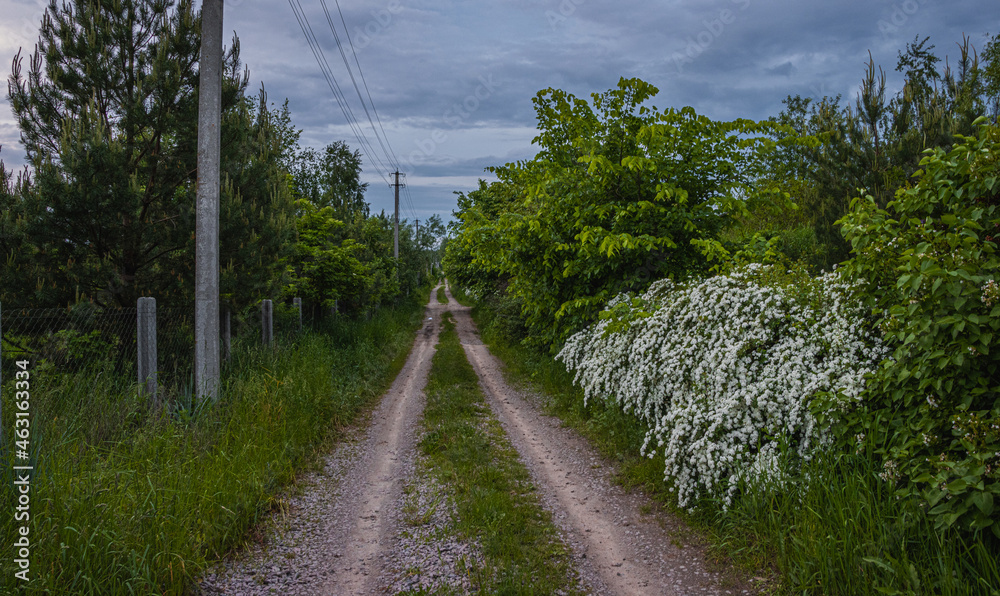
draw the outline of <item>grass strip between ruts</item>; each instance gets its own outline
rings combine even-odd
[[[490,412],[476,376],[459,341],[451,313],[446,312],[442,319],[443,327],[426,389],[427,399],[424,422],[425,431],[419,447],[434,473],[453,497],[456,511],[455,532],[477,543],[482,550],[483,566],[467,569],[475,591],[492,594],[527,594],[578,593],[576,574],[569,549],[561,542],[548,512],[541,507],[538,495],[527,470],[512,447],[496,417]]]

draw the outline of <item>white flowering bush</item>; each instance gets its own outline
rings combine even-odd
[[[810,398],[821,393],[830,396],[822,402],[834,410],[844,400],[858,400],[866,377],[888,353],[866,323],[864,307],[854,296],[854,290],[836,272],[817,277],[751,264],[732,273],[681,286],[661,279],[640,296],[620,295],[609,302],[599,321],[571,337],[557,356],[575,375],[575,381],[585,389],[585,399],[607,398],[645,421],[650,427],[642,450],[645,456],[662,449],[666,460],[665,476],[676,490],[679,506],[690,507],[702,495],[721,497],[727,507],[741,480],[780,480],[785,471],[778,466],[783,452],[794,456],[791,460],[807,461],[815,450],[829,443],[829,429],[820,427],[810,407]]]

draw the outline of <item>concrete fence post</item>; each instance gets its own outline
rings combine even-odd
[[[270,346],[273,341],[273,309],[272,302],[269,298],[262,301],[262,341],[264,346]]]
[[[302,324],[302,299],[296,296],[293,300],[293,304],[296,309],[298,313],[298,331],[301,333],[303,325]]]
[[[224,362],[228,362],[231,357],[231,316],[229,307],[225,305],[220,312],[220,330],[222,337],[222,358]]]
[[[137,349],[138,381],[140,385],[140,390],[145,392],[149,397],[154,412],[158,412],[160,406],[157,388],[157,353],[156,302],[154,297],[140,297],[137,301],[137,330],[136,335]]]

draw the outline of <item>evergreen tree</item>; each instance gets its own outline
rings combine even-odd
[[[0,289],[0,299],[50,305],[64,305],[84,297],[106,305],[133,306],[138,295],[151,295],[173,302],[190,301],[193,291],[195,200],[197,173],[197,97],[200,18],[189,0],[78,0],[46,8],[38,42],[25,74],[19,53],[7,86],[30,166],[31,181],[8,193],[11,209],[6,219],[20,222],[18,232],[31,249],[14,251],[10,240],[0,246],[6,253],[5,268],[16,269],[29,287]],[[222,151],[222,258],[246,265],[224,268],[222,285],[262,291],[262,279],[274,275],[292,229],[291,200],[286,176],[280,169],[282,134],[280,116],[244,96],[249,73],[240,70],[238,38],[224,57]]]
[[[262,87],[256,98],[242,95],[235,106],[224,114],[222,129],[222,185],[220,201],[220,291],[224,301],[238,312],[262,298],[276,296],[287,282],[284,259],[291,253],[295,239],[295,216],[294,199],[287,169],[287,153],[289,144],[294,142],[299,133],[290,127],[287,104],[280,110],[268,110],[266,92]]]
[[[904,75],[904,86],[894,97],[887,96],[885,73],[870,58],[854,105],[841,106],[840,97],[826,97],[817,102],[798,96],[789,96],[785,101],[786,109],[774,120],[796,134],[814,141],[790,146],[786,151],[777,153],[772,164],[771,179],[780,180],[812,222],[817,240],[823,247],[820,265],[828,267],[848,258],[850,248],[841,235],[838,220],[848,212],[851,199],[863,193],[871,195],[880,207],[884,207],[901,187],[915,182],[914,175],[926,150],[934,147],[950,148],[958,135],[975,134],[974,120],[988,113],[989,106],[996,103],[996,88],[990,87],[990,73],[996,71],[998,50],[989,44],[981,62],[967,37],[958,44],[959,56],[954,69],[935,55],[928,39],[916,37],[898,56],[896,70]]]
[[[186,231],[193,221],[192,192],[185,192],[195,174],[197,107],[196,95],[199,22],[189,0],[174,8],[168,0],[90,2],[81,0],[58,7],[53,2],[44,13],[39,41],[25,77],[19,53],[9,80],[9,95],[33,173],[32,184],[20,198],[18,209],[27,222],[25,231],[34,250],[30,260],[37,288],[47,290],[33,298],[40,302],[65,303],[82,293],[103,302],[132,306],[140,292],[166,293],[176,285],[171,277],[155,271],[152,265],[167,255],[184,249],[188,241]]]

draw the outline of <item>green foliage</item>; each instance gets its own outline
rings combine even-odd
[[[166,2],[78,3],[46,9],[36,52],[32,55],[27,78],[22,74],[20,54],[15,58],[9,87],[11,102],[33,171],[33,185],[15,201],[14,210],[25,223],[24,233],[32,248],[28,254],[10,255],[24,279],[21,298],[33,294],[36,302],[59,305],[70,301],[78,285],[83,293],[109,293],[111,302],[132,307],[139,287],[161,290],[173,281],[151,274],[151,257],[182,250],[187,241],[179,220],[192,219],[192,204],[183,188],[190,178],[195,150],[194,130],[180,124],[197,116],[193,91],[197,85],[198,22],[189,1],[175,9]],[[151,225],[162,220],[175,225]]]
[[[1000,34],[996,34],[986,45],[981,54],[981,60],[984,64],[982,71],[982,78],[983,88],[986,98],[987,114],[995,124],[1000,116]]]
[[[339,237],[345,224],[334,218],[334,208],[329,206],[319,209],[308,201],[301,199],[297,202],[300,214],[297,227],[298,237],[290,263],[292,270],[292,287],[286,293],[305,299],[326,309],[332,308],[342,300],[345,304],[345,310],[353,310],[357,305],[366,304],[372,280],[368,276],[368,268],[355,256],[363,248],[353,239]]]
[[[899,486],[899,496],[919,498],[941,529],[954,527],[973,532],[988,530],[1000,537],[994,500],[1000,497],[1000,369],[1000,303],[996,283],[998,269],[997,238],[1000,227],[1000,128],[983,124],[979,138],[961,137],[951,151],[938,149],[925,155],[916,186],[901,189],[884,210],[871,195],[854,201],[852,211],[843,220],[844,232],[857,254],[845,267],[854,278],[867,281],[868,296],[886,339],[896,351],[871,381],[864,404],[846,416],[845,442],[861,432],[879,438],[885,465],[883,479]]]
[[[236,311],[258,303],[261,298],[276,295],[284,281],[284,257],[290,252],[296,226],[293,196],[286,179],[287,144],[297,139],[297,132],[289,127],[287,106],[282,110],[268,109],[266,91],[261,87],[256,98],[241,95],[232,109],[224,112],[222,126],[222,184],[220,200],[220,298]],[[190,247],[183,255],[188,267],[193,263],[193,251]]]
[[[1000,65],[995,38],[979,57],[967,37],[958,44],[959,55],[952,68],[935,55],[928,39],[916,37],[898,56],[896,70],[904,76],[902,88],[894,97],[886,94],[886,74],[869,59],[856,101],[842,106],[840,96],[815,100],[790,95],[784,102],[786,107],[773,121],[780,126],[778,139],[791,130],[804,142],[783,144],[769,158],[769,178],[792,198],[799,210],[779,208],[777,220],[766,209],[760,214],[752,207],[755,216],[741,226],[750,228],[730,235],[739,240],[761,231],[766,237],[807,225],[815,230],[816,246],[791,247],[794,259],[801,258],[814,265],[828,269],[849,257],[850,246],[841,235],[837,220],[849,211],[850,200],[861,192],[872,196],[880,207],[885,207],[900,186],[911,183],[926,148],[950,147],[956,134],[974,135],[973,120],[992,111],[995,119],[1000,100],[997,70]]]
[[[361,166],[360,154],[356,151],[352,153],[345,143],[339,141],[329,145],[320,153],[311,148],[299,150],[296,142],[291,149],[291,186],[297,199],[297,238],[291,256],[286,260],[288,279],[284,291],[286,297],[302,297],[310,307],[326,310],[336,307],[337,311],[353,315],[366,312],[409,295],[428,282],[445,229],[439,216],[433,215],[419,228],[402,220],[399,229],[399,260],[393,258],[393,222],[384,212],[371,216],[363,195],[367,185],[360,182]]]
[[[153,295],[166,300],[190,300],[193,287],[194,206],[196,187],[198,54],[200,43],[200,18],[189,1],[143,0],[88,2],[82,0],[48,6],[42,21],[39,43],[25,75],[20,55],[15,58],[9,86],[12,107],[24,140],[31,169],[15,184],[6,172],[0,177],[0,200],[5,206],[0,235],[5,283],[0,290],[0,298],[9,304],[29,301],[34,306],[64,306],[86,296],[102,305],[133,306],[138,295]],[[240,74],[238,39],[234,40],[224,60],[222,142],[222,281],[225,294],[238,286],[247,294],[270,289],[292,229],[291,196],[278,162],[288,139],[279,114],[269,112],[262,91],[258,102],[245,96],[248,74]]]
[[[656,94],[658,89],[638,79],[621,79],[617,88],[593,96],[593,105],[557,89],[542,90],[534,100],[540,134],[533,141],[541,147],[534,160],[490,168],[500,180],[459,198],[458,221],[445,263],[449,274],[457,283],[500,281],[512,297],[519,300],[533,341],[553,347],[594,318],[607,299],[622,291],[643,289],[652,280],[668,276],[681,278],[706,271],[707,262],[695,240],[713,238],[729,215],[745,212],[744,199],[759,192],[753,183],[760,178],[753,155],[769,144],[761,135],[770,127],[745,120],[716,123],[688,108],[662,111],[642,105]]]
[[[356,214],[368,215],[369,207],[363,198],[368,183],[360,183],[361,159],[359,150],[352,152],[344,141],[338,141],[328,145],[320,152],[310,147],[303,150],[295,155],[291,170],[294,190],[298,198],[307,200],[318,207],[331,207],[336,218],[349,221]]]

